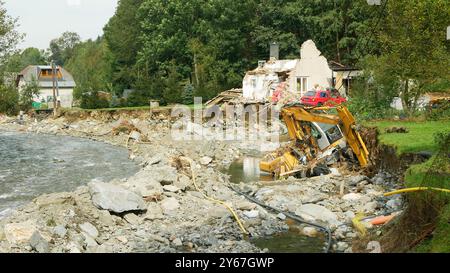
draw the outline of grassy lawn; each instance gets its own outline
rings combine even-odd
[[[437,160],[438,145],[435,141],[434,135],[438,132],[450,132],[450,121],[407,122],[401,121],[379,121],[375,122],[368,122],[364,125],[378,127],[380,132],[379,140],[383,143],[397,147],[398,154],[411,152],[428,151],[436,153],[431,159],[421,164],[413,165],[406,171],[405,176],[406,187],[430,186],[433,187],[450,189],[450,164],[446,155]],[[449,194],[442,193],[437,195],[435,202],[443,204],[442,211],[436,224],[436,227],[432,235],[423,241],[411,251],[417,252],[434,253],[450,253],[450,198]],[[405,134],[397,133],[389,134],[385,133],[385,129],[393,126],[398,127],[406,127],[410,132]],[[414,197],[409,202],[423,202],[421,198],[417,199]],[[430,175],[426,176],[427,172]]]
[[[413,152],[427,151],[436,152],[437,146],[434,140],[434,133],[441,132],[450,131],[450,119],[445,121],[432,121],[422,122],[400,121],[387,121],[367,122],[363,125],[370,126],[374,126],[379,128],[380,134],[379,138],[382,143],[395,146],[397,149],[398,154]],[[410,133],[390,133],[392,134],[385,133],[385,129],[393,126],[398,127],[404,127],[408,129]]]

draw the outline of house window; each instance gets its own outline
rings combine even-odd
[[[309,81],[308,77],[298,77],[297,80],[297,91],[302,94],[306,93],[308,91],[309,85]]]

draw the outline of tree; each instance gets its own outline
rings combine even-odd
[[[23,38],[23,34],[21,34],[16,30],[17,26],[17,19],[12,17],[7,14],[7,10],[4,7],[4,2],[0,1],[0,65],[4,65],[7,60],[15,51],[17,44],[20,43]]]
[[[54,60],[57,65],[64,66],[67,61],[72,58],[74,54],[75,48],[81,42],[81,38],[77,33],[73,32],[64,32],[60,37],[51,41],[50,44],[51,59]]]
[[[110,67],[109,50],[103,39],[100,38],[95,41],[89,40],[85,42],[78,44],[74,50],[73,56],[67,61],[66,67],[73,75],[77,85],[74,91],[74,97],[77,99],[87,98],[92,101],[91,96],[85,96],[85,94],[94,94],[95,97],[98,91],[112,92],[112,88],[109,81],[110,77]],[[88,108],[94,108],[92,103],[90,103]],[[100,106],[104,108],[104,103]]]
[[[18,101],[20,110],[27,111],[31,109],[32,108],[33,98],[34,97],[38,95],[39,95],[39,86],[37,81],[34,77],[31,82],[27,83],[21,90],[19,93],[19,99]]]
[[[383,75],[390,78],[394,78],[399,84],[399,88],[395,90],[402,100],[403,107],[407,114],[412,115],[417,108],[418,99],[434,85],[441,81],[448,81],[450,77],[450,55],[449,44],[446,40],[446,30],[450,13],[450,7],[446,0],[397,0],[388,2],[387,7],[388,14],[378,34],[381,46],[381,55],[371,57],[372,61],[368,68],[370,70],[383,70]],[[387,92],[392,92],[386,84],[380,82]]]
[[[47,57],[44,51],[36,48],[30,48],[26,49],[11,56],[7,62],[5,70],[8,72],[19,72],[29,65],[40,65],[48,63]]]
[[[140,26],[140,22],[137,17],[138,10],[143,0],[120,0],[115,14],[104,28],[104,38],[111,53],[111,63],[112,69],[111,80],[114,86],[116,93],[121,94],[124,89],[131,88],[136,79],[135,66],[137,54],[141,48],[140,46],[139,37],[141,28]]]
[[[16,115],[19,109],[18,106],[19,97],[18,92],[14,85],[4,83],[3,80],[0,80],[0,113],[4,113],[10,115]]]

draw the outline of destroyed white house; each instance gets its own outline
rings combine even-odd
[[[53,81],[52,66],[33,65],[28,66],[19,73],[16,78],[16,85],[20,93],[26,85],[36,81],[39,88],[39,94],[37,98],[33,98],[36,102],[47,103],[53,108]],[[73,91],[76,86],[75,82],[71,74],[63,68],[58,66],[56,69],[56,95],[60,102],[62,107],[67,108],[71,108],[73,105]]]
[[[269,100],[275,90],[280,87],[291,94],[295,94],[299,98],[307,92],[316,88],[326,89],[332,87],[338,89],[342,96],[347,96],[351,85],[351,80],[360,74],[360,71],[350,67],[345,66],[336,62],[328,62],[318,49],[312,40],[308,40],[302,44],[299,59],[278,60],[277,50],[271,50],[271,55],[269,61],[260,61],[256,69],[247,72],[243,80],[243,97],[248,100],[260,101]]]

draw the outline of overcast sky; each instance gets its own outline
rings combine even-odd
[[[36,47],[42,49],[48,48],[50,40],[59,37],[63,32],[68,31],[77,32],[83,40],[91,38],[96,38],[103,33],[103,27],[113,15],[117,4],[117,0],[3,0],[9,15],[19,19],[19,31],[26,34],[24,42],[19,45],[19,48]],[[54,21],[53,27],[51,24],[51,17]]]

